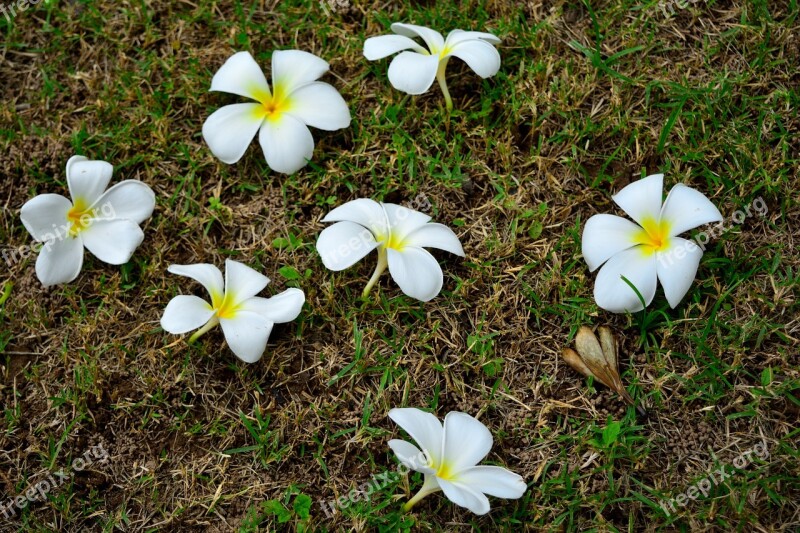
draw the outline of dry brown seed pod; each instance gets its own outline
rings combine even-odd
[[[564,348],[562,351],[562,357],[572,368],[586,377],[593,376],[591,371],[576,352],[570,348]]]

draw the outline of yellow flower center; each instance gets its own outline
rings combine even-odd
[[[453,473],[451,472],[451,468],[448,463],[443,461],[437,470],[436,475],[439,478],[446,480],[451,480],[453,477]]]
[[[257,108],[255,112],[258,118],[264,118],[275,121],[279,120],[282,114],[291,109],[292,105],[292,100],[286,92],[283,83],[278,82],[275,86],[272,94],[258,90],[252,91],[262,106]]]
[[[81,231],[89,227],[91,214],[85,201],[83,198],[76,198],[73,206],[67,213],[67,220],[70,225],[69,232],[70,236],[74,237]]]
[[[218,318],[223,319],[233,319],[240,306],[235,300],[235,296],[231,293],[225,293],[224,295],[212,294],[212,306]]]
[[[662,251],[668,248],[670,244],[670,239],[669,235],[670,225],[666,220],[657,221],[653,218],[648,217],[642,221],[642,228],[635,233],[633,239],[635,244],[642,245],[642,250],[644,254],[648,256],[658,251]]]
[[[399,239],[397,236],[390,232],[387,236],[378,236],[377,240],[382,243],[383,246],[388,249],[389,248],[393,249],[397,251],[401,251],[405,247],[403,239]]]

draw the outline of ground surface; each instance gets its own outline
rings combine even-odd
[[[798,255],[800,132],[800,25],[796,0],[674,2],[466,2],[458,8],[443,2],[320,4],[316,2],[73,2],[52,0],[18,12],[10,23],[2,19],[0,138],[2,163],[0,235],[4,248],[31,244],[18,210],[35,193],[66,193],[64,164],[74,153],[114,163],[116,180],[140,178],[157,192],[157,212],[145,225],[146,241],[123,268],[103,264],[89,255],[78,280],[46,291],[34,277],[34,257],[9,261],[0,278],[10,295],[0,307],[0,505],[61,469],[67,477],[42,500],[0,523],[1,531],[135,531],[376,530],[648,530],[793,531],[800,526],[800,476],[797,421],[800,414]],[[597,309],[592,298],[593,279],[579,253],[584,220],[598,212],[618,213],[609,196],[635,178],[664,171],[668,188],[681,181],[707,194],[726,217],[726,230],[708,246],[692,289],[677,310],[669,308],[661,291],[645,313],[615,316]],[[250,50],[267,72],[273,48],[312,50],[332,64],[326,80],[339,89],[352,109],[353,126],[337,133],[316,132],[314,163],[290,178],[270,172],[256,142],[236,166],[215,160],[199,134],[205,117],[235,96],[207,93],[212,75],[233,51]],[[374,255],[343,273],[326,272],[313,245],[331,207],[358,197],[425,205],[436,220],[457,229],[467,260],[438,252],[446,276],[442,294],[427,305],[406,298],[386,275],[367,302],[359,296],[374,266]],[[400,477],[386,441],[405,436],[386,416],[396,406],[428,407],[441,417],[452,409],[478,416],[496,436],[489,460],[523,474],[530,488],[520,501],[492,500],[492,513],[478,518],[434,494],[405,515],[400,504],[422,484],[419,475]],[[295,285],[306,291],[307,303],[298,321],[275,328],[266,355],[254,366],[237,362],[217,329],[194,347],[159,328],[161,311],[174,295],[203,289],[165,271],[170,263],[223,262],[228,256],[246,262],[274,279],[265,296]],[[392,21],[491,31],[503,38],[501,73],[484,82],[455,59],[448,68],[456,109],[448,118],[439,89],[409,98],[388,85],[386,60],[369,64],[360,54],[365,37],[385,33]],[[558,358],[581,324],[610,324],[620,334],[622,378],[651,413],[641,420],[606,389],[583,380]],[[659,507],[722,466],[734,473],[723,483],[669,516]],[[322,505],[387,472],[389,484],[329,519]],[[110,457],[79,472],[69,471],[72,461],[100,444]],[[734,459],[763,442],[767,455],[733,472]],[[734,223],[735,212],[761,197],[768,211]]]

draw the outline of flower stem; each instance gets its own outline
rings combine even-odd
[[[403,505],[403,511],[408,512],[417,503],[426,496],[441,489],[436,480],[435,476],[431,475],[426,475],[424,484],[423,485],[416,495]]]
[[[445,98],[446,104],[446,109],[451,112],[453,108],[453,103],[448,89],[445,76],[445,72],[447,64],[449,57],[440,62],[437,71],[436,78],[439,84]]]
[[[382,273],[384,272],[388,265],[388,261],[386,248],[381,245],[378,249],[378,263],[372,276],[365,288],[362,294],[362,297],[366,298]]]
[[[201,336],[210,330],[218,324],[219,320],[216,313],[204,326],[193,334],[189,339],[188,343],[193,343]]]

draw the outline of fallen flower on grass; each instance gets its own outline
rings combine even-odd
[[[641,416],[646,416],[646,411],[634,401],[623,385],[619,374],[617,342],[610,328],[603,326],[599,326],[600,343],[590,328],[586,326],[581,326],[576,336],[576,345],[577,353],[569,348],[563,348],[562,357],[571,367],[586,377],[590,376],[615,391],[630,405],[635,407]]]
[[[370,199],[358,199],[346,203],[330,212],[322,222],[338,222],[322,231],[316,245],[325,266],[330,270],[339,271],[350,267],[374,249],[378,249],[378,263],[372,277],[363,291],[363,297],[367,296],[387,266],[392,277],[406,295],[427,302],[439,293],[443,284],[443,273],[437,261],[424,247],[432,247],[442,249],[463,257],[463,248],[454,232],[442,224],[430,223],[431,217],[422,213],[399,205],[377,202]]]
[[[136,249],[142,242],[145,235],[138,225],[151,216],[155,206],[155,196],[151,188],[139,180],[125,180],[106,190],[113,174],[113,166],[104,161],[90,160],[82,156],[72,156],[66,164],[66,174],[71,200],[57,194],[45,194],[37,196],[24,204],[20,213],[21,222],[34,239],[43,243],[35,267],[38,279],[46,286],[71,282],[78,276],[83,264],[84,246],[101,261],[116,265],[127,263]]]
[[[682,184],[674,185],[662,206],[663,174],[655,174],[632,183],[613,196],[614,202],[626,212],[637,224],[616,215],[602,214],[592,216],[586,223],[582,237],[582,252],[591,272],[603,265],[595,280],[594,295],[598,307],[617,313],[639,311],[652,302],[659,279],[671,308],[675,308],[687,293],[695,277],[703,251],[693,242],[676,236],[706,223],[723,221],[720,212],[703,194]]]
[[[428,28],[411,24],[393,23],[390,28],[396,35],[387,35],[368,38],[364,44],[364,56],[371,61],[381,59],[398,52],[402,52],[392,60],[388,73],[390,82],[396,89],[412,95],[424,94],[436,78],[445,97],[447,110],[451,110],[454,106],[446,83],[445,72],[449,59],[454,56],[460,58],[474,71],[484,79],[497,74],[501,64],[501,58],[494,45],[501,43],[499,38],[489,33],[470,31],[452,30],[445,40],[439,32]],[[425,42],[427,49],[414,42],[413,37],[419,37]]]
[[[388,444],[401,462],[409,468],[424,474],[424,483],[418,493],[403,506],[406,512],[427,495],[440,490],[454,503],[479,515],[485,514],[491,509],[486,495],[511,499],[520,498],[528,488],[522,477],[502,467],[478,465],[488,454],[493,444],[493,438],[486,426],[470,415],[460,412],[450,412],[445,416],[444,425],[432,414],[415,408],[395,408],[389,411],[389,417],[410,435],[420,448],[404,440],[392,439]],[[428,460],[423,466],[417,459],[424,455]]]
[[[194,295],[178,295],[169,302],[161,319],[162,329],[173,334],[181,334],[200,328],[189,339],[190,344],[219,323],[229,347],[240,360],[250,363],[258,361],[263,353],[274,324],[290,322],[298,316],[305,300],[304,293],[297,288],[290,288],[271,298],[256,297],[271,280],[243,263],[227,259],[224,284],[222,274],[216,266],[210,264],[170,265],[168,272],[194,279],[203,285],[211,297],[211,304]]]
[[[291,174],[305,166],[312,157],[315,142],[307,126],[330,131],[346,128],[350,123],[350,113],[346,103],[334,87],[326,83],[315,81],[330,68],[327,62],[310,53],[297,50],[277,50],[272,54],[272,92],[261,69],[248,52],[238,52],[228,59],[213,77],[210,90],[231,93],[253,99],[258,103],[241,103],[224,106],[210,115],[203,125],[202,133],[213,154],[225,163],[234,164],[240,159],[259,130],[259,141],[269,167],[277,172]]]

